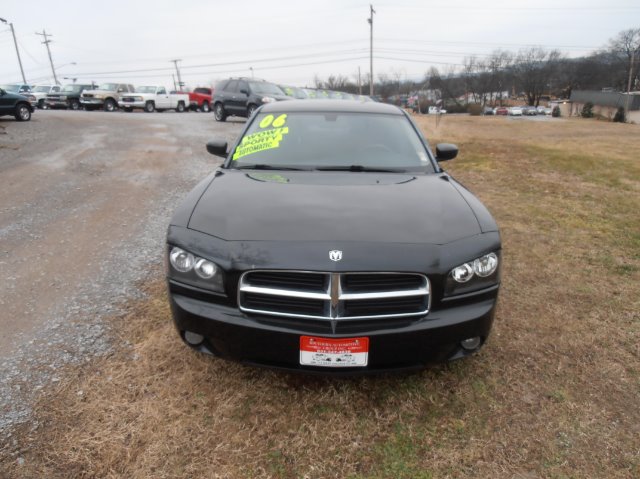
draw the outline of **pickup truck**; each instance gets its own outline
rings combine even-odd
[[[81,96],[84,91],[93,89],[96,86],[89,84],[79,84],[75,83],[66,85],[58,92],[54,93],[49,93],[46,97],[45,104],[45,108],[61,108],[75,110],[79,110],[81,107],[80,100]]]
[[[85,90],[80,97],[80,104],[87,110],[92,110],[101,108],[109,112],[114,111],[118,108],[118,104],[121,94],[126,93],[131,93],[135,91],[134,87],[129,84],[107,83],[100,85],[96,90]]]
[[[35,96],[37,101],[37,107],[40,109],[47,109],[46,100],[48,93],[56,93],[61,90],[61,86],[55,85],[37,85],[32,89],[31,94]]]
[[[203,87],[199,87],[190,92],[179,92],[189,95],[189,106],[191,110],[197,111],[201,111],[206,113],[210,111],[211,107],[211,103],[212,97],[213,92],[211,88]]]
[[[130,112],[134,109],[142,109],[147,112],[152,112],[156,110],[161,111],[169,109],[173,109],[179,112],[184,112],[189,103],[189,95],[185,93],[168,93],[167,89],[163,86],[141,86],[136,89],[135,92],[122,95],[118,103],[125,111]]]

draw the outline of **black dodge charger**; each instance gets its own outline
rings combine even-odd
[[[459,150],[452,144],[438,144],[434,153],[407,113],[391,105],[342,101],[294,101],[266,104],[250,118],[238,140],[230,147],[224,140],[211,140],[207,145],[208,152],[226,158],[222,166],[196,186],[177,209],[167,232],[167,279],[174,322],[182,339],[195,350],[250,364],[308,372],[357,373],[423,367],[431,363],[461,358],[477,351],[488,338],[495,312],[500,282],[501,241],[497,224],[479,200],[439,167],[439,162],[453,159]]]

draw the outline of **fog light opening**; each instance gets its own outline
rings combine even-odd
[[[468,351],[472,351],[477,349],[480,346],[481,342],[481,338],[479,337],[473,337],[464,340],[460,343],[462,347],[463,348]]]
[[[184,338],[187,343],[193,346],[197,346],[201,344],[204,340],[204,336],[200,334],[189,331],[185,331],[184,334]]]

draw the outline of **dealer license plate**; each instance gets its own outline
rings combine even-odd
[[[366,366],[368,362],[369,341],[369,337],[347,338],[338,339],[304,336],[300,336],[300,364],[303,365],[327,367],[359,367]]]

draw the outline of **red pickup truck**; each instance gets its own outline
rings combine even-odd
[[[212,98],[212,94],[213,92],[211,88],[203,87],[199,87],[190,92],[181,92],[189,95],[189,100],[190,104],[189,106],[191,110],[198,110],[204,112],[209,112]]]

